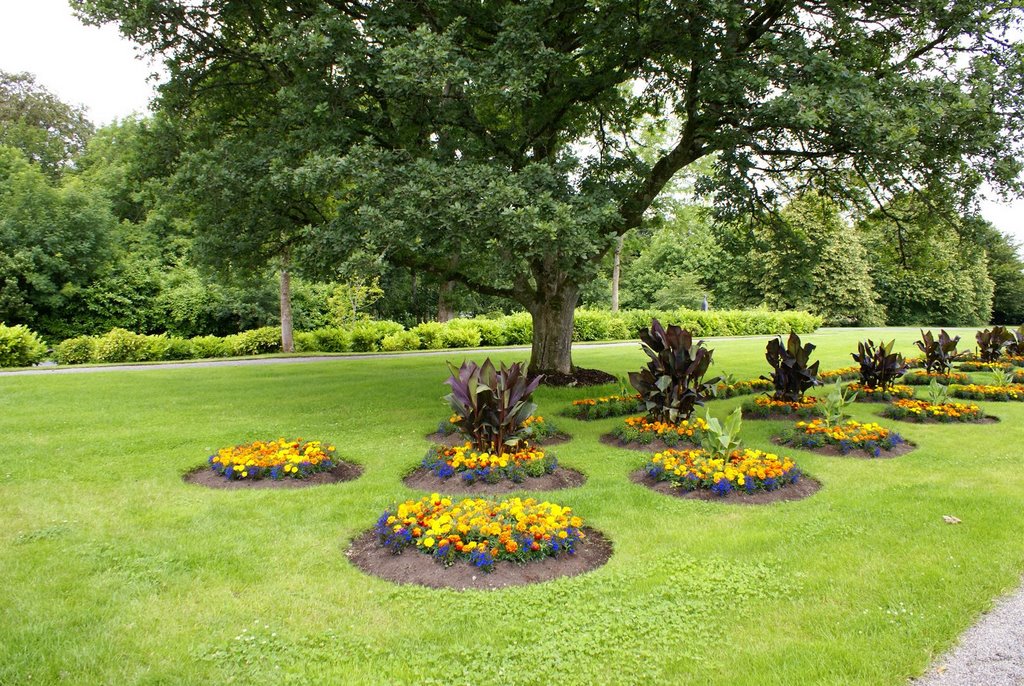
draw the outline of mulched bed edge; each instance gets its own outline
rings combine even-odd
[[[696,490],[688,491],[672,486],[669,482],[653,480],[647,474],[641,469],[630,473],[630,481],[659,493],[682,499],[741,505],[758,505],[799,500],[809,497],[820,490],[822,486],[820,482],[805,475],[796,483],[771,491],[759,491],[749,495],[733,492],[725,496],[720,496],[707,490]]]
[[[365,471],[362,465],[341,461],[329,471],[319,472],[305,479],[288,478],[248,480],[229,480],[217,474],[206,464],[190,470],[181,476],[184,482],[214,489],[243,490],[250,489],[290,489],[316,486],[355,480]]]

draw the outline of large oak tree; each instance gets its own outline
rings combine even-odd
[[[318,211],[304,226],[304,244],[326,263],[359,246],[488,294],[508,297],[530,310],[535,324],[531,371],[570,371],[572,319],[581,288],[620,235],[636,227],[674,174],[713,154],[715,173],[703,183],[723,212],[761,212],[795,178],[829,195],[882,204],[894,193],[938,188],[967,201],[984,179],[1003,189],[1019,190],[1022,80],[1019,2],[917,0],[898,2],[670,0],[190,0],[77,0],[82,15],[96,22],[117,21],[125,34],[165,58],[170,76],[161,97],[163,108],[191,125],[204,121],[201,145],[265,144],[265,170],[288,195],[316,198]],[[645,121],[677,121],[671,141],[652,155],[637,150]]]

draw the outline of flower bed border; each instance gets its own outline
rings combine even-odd
[[[181,476],[184,482],[215,489],[237,490],[279,488],[283,489],[311,487],[353,481],[363,474],[364,469],[362,465],[339,459],[335,459],[335,465],[329,470],[321,471],[304,478],[294,478],[228,479],[216,473],[206,464],[201,465],[187,471]]]
[[[782,447],[810,452],[826,456],[870,460],[876,460],[893,459],[907,454],[916,450],[918,446],[910,441],[905,439],[900,443],[887,450],[883,448],[877,456],[860,447],[851,448],[848,452],[843,453],[839,445],[829,443],[814,447],[790,444],[783,441],[783,435],[777,435],[770,438],[773,443]]]
[[[822,487],[821,482],[803,473],[797,483],[781,487],[771,491],[756,491],[750,494],[734,490],[723,497],[706,489],[687,490],[673,485],[667,481],[658,481],[649,476],[643,468],[630,473],[630,481],[659,493],[685,500],[696,500],[726,504],[749,505],[760,505],[801,500],[817,493]]]
[[[419,466],[404,476],[402,482],[410,488],[428,493],[439,492],[471,496],[492,494],[503,495],[519,492],[545,492],[576,488],[583,485],[588,479],[582,471],[558,465],[553,472],[536,477],[526,476],[522,482],[517,483],[508,479],[503,479],[495,483],[477,480],[469,484],[457,475],[444,479],[436,476],[424,467]]]

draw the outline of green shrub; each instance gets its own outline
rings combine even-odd
[[[313,339],[313,346],[312,350],[336,353],[348,352],[352,350],[352,334],[348,330],[337,327],[326,327],[311,332]]]
[[[303,331],[294,332],[293,339],[296,352],[310,352],[317,351],[316,342],[316,337],[313,332]]]
[[[527,345],[531,343],[533,334],[532,317],[529,312],[521,312],[504,317],[498,321],[504,332],[504,336],[507,344],[512,345]]]
[[[461,348],[476,347],[480,345],[481,341],[481,334],[479,329],[473,321],[465,319],[455,319],[446,323],[442,332],[442,346],[445,348]]]
[[[70,338],[63,341],[54,349],[55,357],[58,364],[63,365],[84,364],[94,361],[96,338],[89,336],[79,336],[81,337]]]
[[[231,355],[231,348],[226,339],[215,336],[201,336],[190,339],[189,342],[192,349],[192,359],[200,359],[226,357]]]
[[[225,339],[229,346],[233,356],[245,356],[281,352],[281,331],[279,327],[262,327],[229,336]]]
[[[114,328],[96,340],[94,359],[98,362],[115,363],[136,362],[149,360],[152,353],[152,348],[149,337],[118,328]]]
[[[605,340],[609,338],[609,333],[613,319],[612,313],[598,310],[580,309],[575,312],[573,327],[573,341],[590,341]]]
[[[475,317],[472,321],[480,332],[481,340],[481,345],[488,346],[502,346],[508,343],[507,335],[505,330],[500,321],[494,318],[482,317]]]
[[[30,366],[42,361],[47,351],[47,347],[39,336],[28,328],[22,325],[8,326],[0,323],[0,367],[19,367]]]
[[[444,325],[438,322],[424,322],[412,328],[411,331],[417,335],[420,340],[420,347],[427,349],[439,349],[443,347],[442,342],[442,333],[444,329]]]
[[[162,359],[169,360],[184,360],[191,359],[195,353],[191,342],[187,339],[175,336],[166,337],[166,346]]]
[[[381,342],[381,349],[385,351],[400,351],[417,350],[420,346],[420,337],[412,331],[402,331],[394,334],[390,334],[384,337]]]
[[[404,330],[403,326],[396,322],[383,320],[381,321],[368,321],[358,323],[351,328],[352,350],[359,352],[378,351],[384,337]]]

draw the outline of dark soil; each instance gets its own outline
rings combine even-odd
[[[330,471],[319,472],[307,478],[299,479],[289,477],[276,479],[264,478],[256,480],[229,480],[215,473],[209,466],[203,465],[187,472],[182,477],[185,482],[196,484],[216,489],[254,489],[277,488],[301,488],[354,480],[362,474],[363,466],[346,462],[340,462]]]
[[[909,453],[916,449],[916,445],[910,442],[906,442],[896,445],[890,450],[883,449],[877,457],[861,449],[852,449],[844,455],[837,445],[828,444],[813,448],[782,443],[779,436],[772,437],[772,442],[779,446],[808,451],[827,456],[843,457],[859,459],[886,459],[895,458]]]
[[[600,443],[619,448],[648,452],[661,452],[667,449],[685,450],[694,448],[699,446],[686,442],[681,442],[671,446],[667,445],[663,440],[657,439],[647,444],[636,442],[627,442],[620,438],[611,434],[604,434],[599,439]]]
[[[586,482],[586,475],[576,470],[558,466],[552,473],[537,477],[527,477],[519,484],[506,479],[495,483],[479,481],[467,483],[457,475],[444,479],[439,478],[423,467],[419,467],[402,480],[410,488],[429,492],[460,493],[476,495],[483,494],[504,494],[520,491],[550,491],[577,487]]]
[[[563,555],[523,564],[504,561],[497,562],[492,572],[485,572],[462,560],[448,568],[426,554],[411,550],[395,555],[381,545],[373,530],[365,532],[353,541],[346,555],[355,566],[368,574],[401,584],[413,584],[436,588],[448,588],[458,590],[478,589],[487,590],[538,583],[562,577],[575,576],[591,571],[602,566],[610,559],[613,549],[611,542],[599,532],[586,526],[583,530],[587,537],[574,555]]]
[[[684,499],[699,500],[731,504],[756,505],[787,501],[800,500],[816,493],[822,487],[819,482],[805,475],[797,482],[772,491],[758,491],[752,494],[741,493],[734,491],[725,496],[721,496],[706,490],[697,490],[687,491],[678,487],[673,487],[669,482],[653,480],[642,469],[630,473],[630,480],[660,493]]]
[[[551,373],[546,373],[542,381],[543,385],[559,387],[579,387],[603,385],[618,382],[617,377],[601,370],[574,367],[571,374]]]
[[[462,445],[467,441],[457,432],[446,434],[439,432],[435,432],[425,436],[428,440],[436,444],[446,447],[453,447]],[[561,444],[570,441],[572,437],[568,434],[562,433],[558,433],[532,443],[538,446],[551,446]]]

